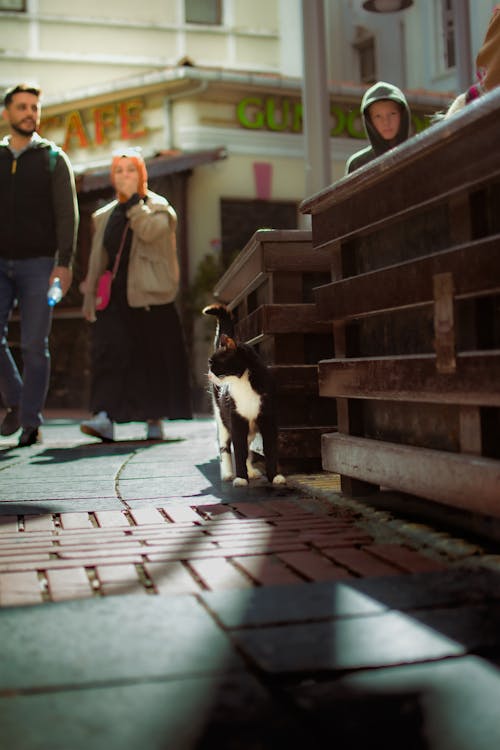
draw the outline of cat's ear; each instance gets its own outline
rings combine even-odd
[[[236,344],[234,340],[225,334],[222,334],[220,340],[221,346],[225,347],[230,350],[235,350],[236,348]]]

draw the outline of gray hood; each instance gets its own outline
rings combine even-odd
[[[398,87],[382,81],[375,84],[365,92],[361,104],[361,112],[363,119],[365,131],[369,139],[374,152],[378,156],[407,140],[410,134],[410,110],[406,99],[402,91]],[[387,141],[377,132],[370,119],[367,111],[371,104],[383,100],[388,100],[396,102],[400,105],[402,112],[400,127],[397,136],[391,141]]]

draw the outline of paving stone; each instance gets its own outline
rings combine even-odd
[[[351,581],[350,585],[358,591],[372,597],[387,607],[405,611],[411,609],[438,607],[448,605],[457,605],[461,603],[495,601],[500,600],[500,573],[484,570],[473,570],[460,567],[443,571],[406,575],[397,577],[361,579]]]
[[[352,577],[350,573],[344,568],[335,565],[330,561],[316,552],[311,550],[304,551],[284,552],[279,553],[279,558],[288,565],[294,568],[305,578],[312,581],[333,580]]]
[[[279,516],[278,511],[272,509],[272,507],[267,506],[265,503],[248,501],[249,502],[236,502],[232,503],[233,508],[245,518],[261,518]]]
[[[60,514],[60,522],[63,529],[71,529],[94,528],[88,513],[76,513],[69,512]]]
[[[254,661],[258,668],[274,675],[323,673],[354,669],[381,667],[440,659],[465,654],[465,647],[424,626],[407,616],[399,613],[390,612],[376,615],[340,619],[328,622],[287,625],[249,630],[236,630],[232,632],[232,637],[246,656]]]
[[[292,584],[303,583],[304,578],[299,575],[286,566],[285,563],[275,556],[270,554],[262,554],[260,555],[249,555],[242,557],[234,557],[234,562],[251,576],[252,579],[265,586],[283,584]]]
[[[164,516],[154,506],[149,508],[131,509],[130,514],[134,522],[138,525],[151,524],[151,523],[158,524],[166,524],[167,522]]]
[[[55,529],[54,520],[53,516],[50,514],[45,515],[25,515],[24,520],[25,532],[38,531],[42,531],[47,530],[51,531]]]
[[[156,591],[161,594],[177,594],[198,593],[203,590],[201,584],[197,582],[188,569],[180,562],[177,561],[173,562],[146,562],[144,565],[145,570],[153,583]]]
[[[227,628],[253,627],[260,625],[273,625],[283,623],[297,623],[380,613],[386,611],[386,607],[375,598],[357,591],[350,584],[333,583],[311,583],[306,586],[296,587],[271,586],[248,591],[204,592],[201,596],[206,605]]]
[[[404,570],[412,573],[433,571],[434,570],[444,570],[448,567],[441,562],[432,559],[421,554],[415,550],[407,548],[400,544],[372,544],[363,548],[369,553],[389,562],[397,565]]]
[[[290,688],[288,694],[322,735],[324,746],[356,749],[373,746],[375,737],[386,750],[493,750],[500,747],[500,725],[498,708],[500,692],[500,673],[498,668],[484,660],[474,657],[464,657],[432,663],[356,672],[335,680],[318,682],[310,681]]]
[[[70,494],[63,498],[56,499],[35,497],[25,499],[21,499],[17,497],[13,500],[4,502],[0,501],[0,516],[5,512],[8,514],[12,512],[13,507],[19,508],[20,514],[25,513],[62,513],[70,511],[87,512],[90,510],[114,510],[123,508],[121,501],[115,496],[106,496],[98,492],[94,492],[87,496],[76,496]]]
[[[129,521],[123,511],[115,511],[111,510],[109,511],[98,511],[94,514],[98,523],[101,528],[118,527],[129,527],[130,525]]]
[[[402,573],[401,568],[386,563],[376,558],[363,550],[352,547],[351,548],[329,547],[325,545],[321,548],[323,553],[339,564],[346,567],[356,574],[364,576],[377,576],[398,575]]]
[[[39,604],[42,600],[42,591],[37,573],[33,570],[23,571],[4,573],[0,573],[0,604],[2,607],[9,606],[13,607],[26,605]],[[3,636],[2,641],[4,642]]]
[[[47,571],[47,577],[49,589],[49,594],[52,601],[61,601],[85,598],[93,596],[93,591],[92,586],[85,570],[86,569],[82,567],[57,570],[51,570]]]
[[[9,534],[13,532],[17,532],[18,528],[18,520],[17,516],[0,516],[0,535]]]
[[[100,584],[101,590],[104,595],[131,594],[145,594],[146,592],[144,585],[140,579],[135,565],[128,563],[120,563],[112,565],[108,564],[103,566],[100,565],[96,567],[96,574]]]
[[[82,687],[109,683],[113,681],[138,680],[224,673],[242,665],[227,638],[217,627],[202,606],[191,596],[160,597],[156,596],[141,596],[140,605],[131,606],[131,601],[139,601],[126,595],[106,598],[48,604],[44,606],[6,609],[1,613],[2,627],[2,650],[0,654],[0,691],[38,689],[61,686]]]
[[[500,655],[500,603],[496,602],[485,604],[457,605],[443,609],[435,608],[424,610],[408,612],[414,619],[464,645],[468,650],[477,653],[488,653],[488,655]]]
[[[237,748],[241,750],[292,748],[299,742],[306,748],[312,732],[303,728],[294,713],[278,703],[252,676],[240,673],[236,676],[225,675],[190,677],[129,684],[109,685],[31,695],[0,696],[0,718],[4,747],[19,750],[155,750],[212,750],[216,748]]]
[[[202,520],[200,515],[190,506],[189,502],[184,500],[181,504],[177,503],[160,503],[159,505],[165,513],[168,518],[173,522],[182,521],[189,521],[193,522]]]
[[[240,588],[247,588],[253,585],[251,580],[226,559],[221,558],[219,559],[198,559],[190,561],[190,566],[208,589]]]
[[[146,484],[143,479],[120,479],[119,484],[120,495],[124,501],[137,498],[151,498],[157,503],[168,500],[171,497],[189,497],[198,495],[202,493],[208,488],[212,486],[210,482],[201,476],[195,477],[189,475],[182,478],[180,482],[178,477],[170,477],[150,478]]]

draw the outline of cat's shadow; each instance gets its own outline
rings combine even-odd
[[[220,463],[218,459],[213,459],[206,463],[196,465],[196,467],[205,478],[210,482],[210,486],[204,488],[200,494],[204,496],[216,497],[227,503],[236,501],[247,500],[254,501],[281,497],[292,495],[296,491],[286,485],[274,485],[268,481],[264,474],[260,479],[251,480],[247,486],[243,486],[233,487],[231,481],[222,481],[220,477]],[[259,466],[258,462],[253,463],[263,472],[263,466]]]

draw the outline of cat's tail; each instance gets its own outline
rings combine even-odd
[[[204,315],[211,315],[217,318],[217,326],[214,344],[215,348],[219,348],[221,344],[221,336],[225,335],[233,339],[235,338],[234,321],[231,313],[225,305],[221,304],[213,304],[205,307],[202,311]]]

